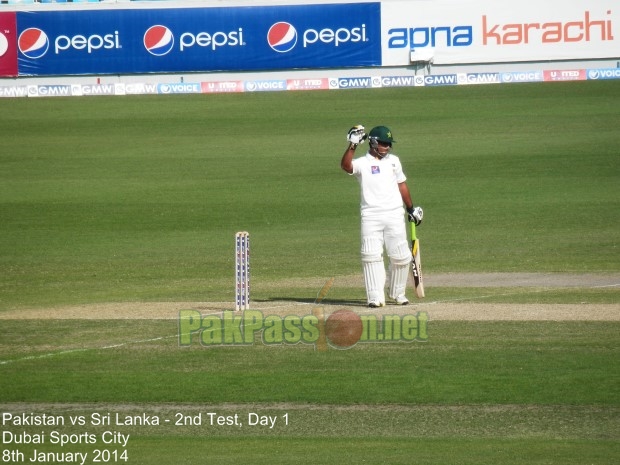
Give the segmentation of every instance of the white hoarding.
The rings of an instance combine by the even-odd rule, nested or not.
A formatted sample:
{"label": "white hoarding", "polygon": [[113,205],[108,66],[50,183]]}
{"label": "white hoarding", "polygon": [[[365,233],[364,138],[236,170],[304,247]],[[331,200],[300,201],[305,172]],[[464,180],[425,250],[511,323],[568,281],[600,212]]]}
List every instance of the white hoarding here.
{"label": "white hoarding", "polygon": [[431,58],[437,64],[480,63],[560,60],[615,58],[620,57],[620,3],[616,0],[505,0],[499,1],[477,0],[404,0],[382,2],[382,49],[384,66],[403,66],[419,55],[423,61]]}

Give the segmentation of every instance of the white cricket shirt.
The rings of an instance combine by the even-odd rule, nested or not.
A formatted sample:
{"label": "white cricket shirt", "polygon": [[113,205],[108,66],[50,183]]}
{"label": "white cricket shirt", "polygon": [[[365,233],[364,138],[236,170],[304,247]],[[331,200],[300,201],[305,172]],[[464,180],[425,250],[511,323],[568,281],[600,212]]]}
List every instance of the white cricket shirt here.
{"label": "white cricket shirt", "polygon": [[361,188],[361,216],[376,215],[382,215],[389,212],[402,211],[403,203],[398,184],[406,181],[399,158],[391,153],[382,159],[377,159],[368,153],[362,157],[352,160],[353,168],[352,175],[357,178]]}

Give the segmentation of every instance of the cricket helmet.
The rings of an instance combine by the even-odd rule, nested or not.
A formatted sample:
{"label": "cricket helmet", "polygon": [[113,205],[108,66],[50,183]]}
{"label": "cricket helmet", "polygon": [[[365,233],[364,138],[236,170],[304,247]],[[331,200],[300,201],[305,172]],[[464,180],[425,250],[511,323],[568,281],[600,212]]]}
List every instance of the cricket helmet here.
{"label": "cricket helmet", "polygon": [[[368,136],[369,143],[372,155],[382,159],[390,153],[392,149],[392,144],[395,142],[393,138],[391,130],[387,127],[383,126],[377,126],[371,130]],[[378,144],[382,142],[382,145]]]}
{"label": "cricket helmet", "polygon": [[393,138],[391,130],[385,126],[377,126],[372,129],[368,135],[369,141],[377,141],[389,144],[396,142]]}

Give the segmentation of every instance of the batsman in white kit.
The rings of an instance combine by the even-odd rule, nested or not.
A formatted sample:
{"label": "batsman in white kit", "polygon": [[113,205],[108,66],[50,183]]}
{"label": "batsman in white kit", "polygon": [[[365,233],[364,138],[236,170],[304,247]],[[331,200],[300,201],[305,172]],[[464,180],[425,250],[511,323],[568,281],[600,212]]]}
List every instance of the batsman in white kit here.
{"label": "batsman in white kit", "polygon": [[[384,126],[376,126],[366,135],[363,125],[357,125],[350,129],[347,135],[348,146],[341,159],[341,168],[359,181],[361,190],[361,258],[367,297],[368,306],[372,308],[383,307],[386,302],[385,296],[386,278],[389,296],[397,305],[407,305],[409,301],[406,295],[406,288],[412,255],[408,243],[403,205],[406,209],[408,220],[418,226],[424,217],[422,207],[414,207],[400,160],[397,156],[391,153],[394,140],[390,129]],[[365,155],[354,159],[356,148],[368,138],[369,148]],[[384,248],[389,259],[389,278],[387,278],[383,255]]]}

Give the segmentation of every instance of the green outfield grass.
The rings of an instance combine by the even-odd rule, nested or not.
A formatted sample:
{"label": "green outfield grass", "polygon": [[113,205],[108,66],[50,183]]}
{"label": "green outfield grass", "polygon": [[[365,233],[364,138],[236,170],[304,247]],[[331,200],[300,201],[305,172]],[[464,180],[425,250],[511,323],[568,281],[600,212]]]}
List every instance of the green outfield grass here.
{"label": "green outfield grass", "polygon": [[[106,461],[119,464],[366,463],[437,465],[610,464],[620,455],[620,322],[608,321],[434,321],[432,312],[448,302],[514,304],[581,304],[585,316],[593,303],[619,306],[619,287],[430,287],[427,301],[409,308],[430,314],[427,342],[360,343],[348,350],[315,351],[311,344],[202,347],[197,337],[189,347],[179,347],[177,320],[137,319],[128,311],[124,319],[49,319],[46,309],[84,305],[84,312],[97,312],[90,304],[120,302],[233,302],[234,232],[248,229],[252,238],[253,302],[270,307],[292,299],[310,314],[321,282],[336,277],[325,304],[327,309],[364,304],[364,289],[353,278],[360,274],[358,184],[338,168],[350,125],[390,125],[416,202],[425,208],[425,221],[419,229],[425,273],[493,272],[618,273],[620,228],[620,82],[587,82],[218,95],[3,99],[0,115],[0,312],[38,310],[36,319],[0,319],[0,413],[84,416],[85,425],[15,426],[2,419],[1,433],[46,433],[45,445],[2,443],[2,462],[19,463],[4,453],[20,449],[27,461],[34,451],[87,451],[92,464],[94,449],[127,450],[129,457]],[[92,425],[92,413],[160,417],[162,425]],[[53,432],[99,435],[96,444],[54,446],[48,441]],[[108,429],[131,435],[126,447],[102,443],[101,434]],[[248,425],[248,415],[255,412],[279,420],[273,428]],[[209,425],[208,412],[228,418],[238,414],[245,425]],[[200,414],[201,424],[190,423]]]}
{"label": "green outfield grass", "polygon": [[[433,405],[484,404],[549,405],[560,401],[566,405],[600,405],[620,407],[618,344],[618,325],[606,322],[430,322],[428,342],[398,343],[361,343],[352,349],[316,353],[310,344],[268,346],[260,343],[239,347],[202,347],[198,340],[190,347],[179,348],[176,321],[160,322],[133,320],[87,322],[73,320],[39,321],[3,322],[5,332],[1,352],[3,360],[19,360],[3,365],[2,400],[20,402],[116,402],[146,403],[165,402],[199,404],[304,402],[335,405],[362,404]],[[29,333],[40,336],[17,354],[26,326]],[[51,367],[45,367],[45,355],[66,350],[66,356],[53,355]],[[105,349],[129,341],[142,342]],[[37,383],[31,383],[35,371]]]}
{"label": "green outfield grass", "polygon": [[620,85],[616,82],[571,83],[359,91],[193,96],[143,96],[115,98],[4,99],[0,120],[3,148],[0,158],[0,265],[2,269],[0,308],[134,300],[230,300],[232,295],[233,237],[237,230],[251,231],[256,298],[265,298],[259,284],[289,277],[339,276],[359,273],[358,184],[339,169],[339,159],[346,145],[344,134],[352,123],[391,125],[416,203],[425,207],[425,221],[420,230],[426,271],[618,271],[619,207]]}
{"label": "green outfield grass", "polygon": [[[0,386],[2,411],[44,413],[66,417],[84,415],[88,426],[22,428],[7,426],[3,431],[39,433],[100,434],[111,429],[131,435],[127,448],[116,446],[109,449],[128,452],[132,463],[232,463],[239,460],[260,463],[289,463],[294,457],[312,456],[312,463],[410,463],[412,454],[418,463],[501,464],[535,463],[546,464],[607,464],[620,450],[618,434],[620,430],[618,324],[607,322],[431,322],[428,342],[359,344],[350,350],[319,353],[306,345],[268,347],[259,343],[249,347],[178,347],[175,321],[136,320],[3,321]],[[118,426],[113,419],[145,415],[160,418],[160,425]],[[277,418],[273,428],[248,425],[249,412]],[[209,412],[228,418],[238,415],[240,425],[210,425]],[[59,446],[27,444],[18,448],[29,456],[35,450],[59,451]],[[112,416],[112,426],[90,424],[93,413]],[[66,446],[63,450],[91,451],[102,446],[100,441],[95,445]],[[201,417],[201,424],[177,423],[180,414],[183,419]]]}

